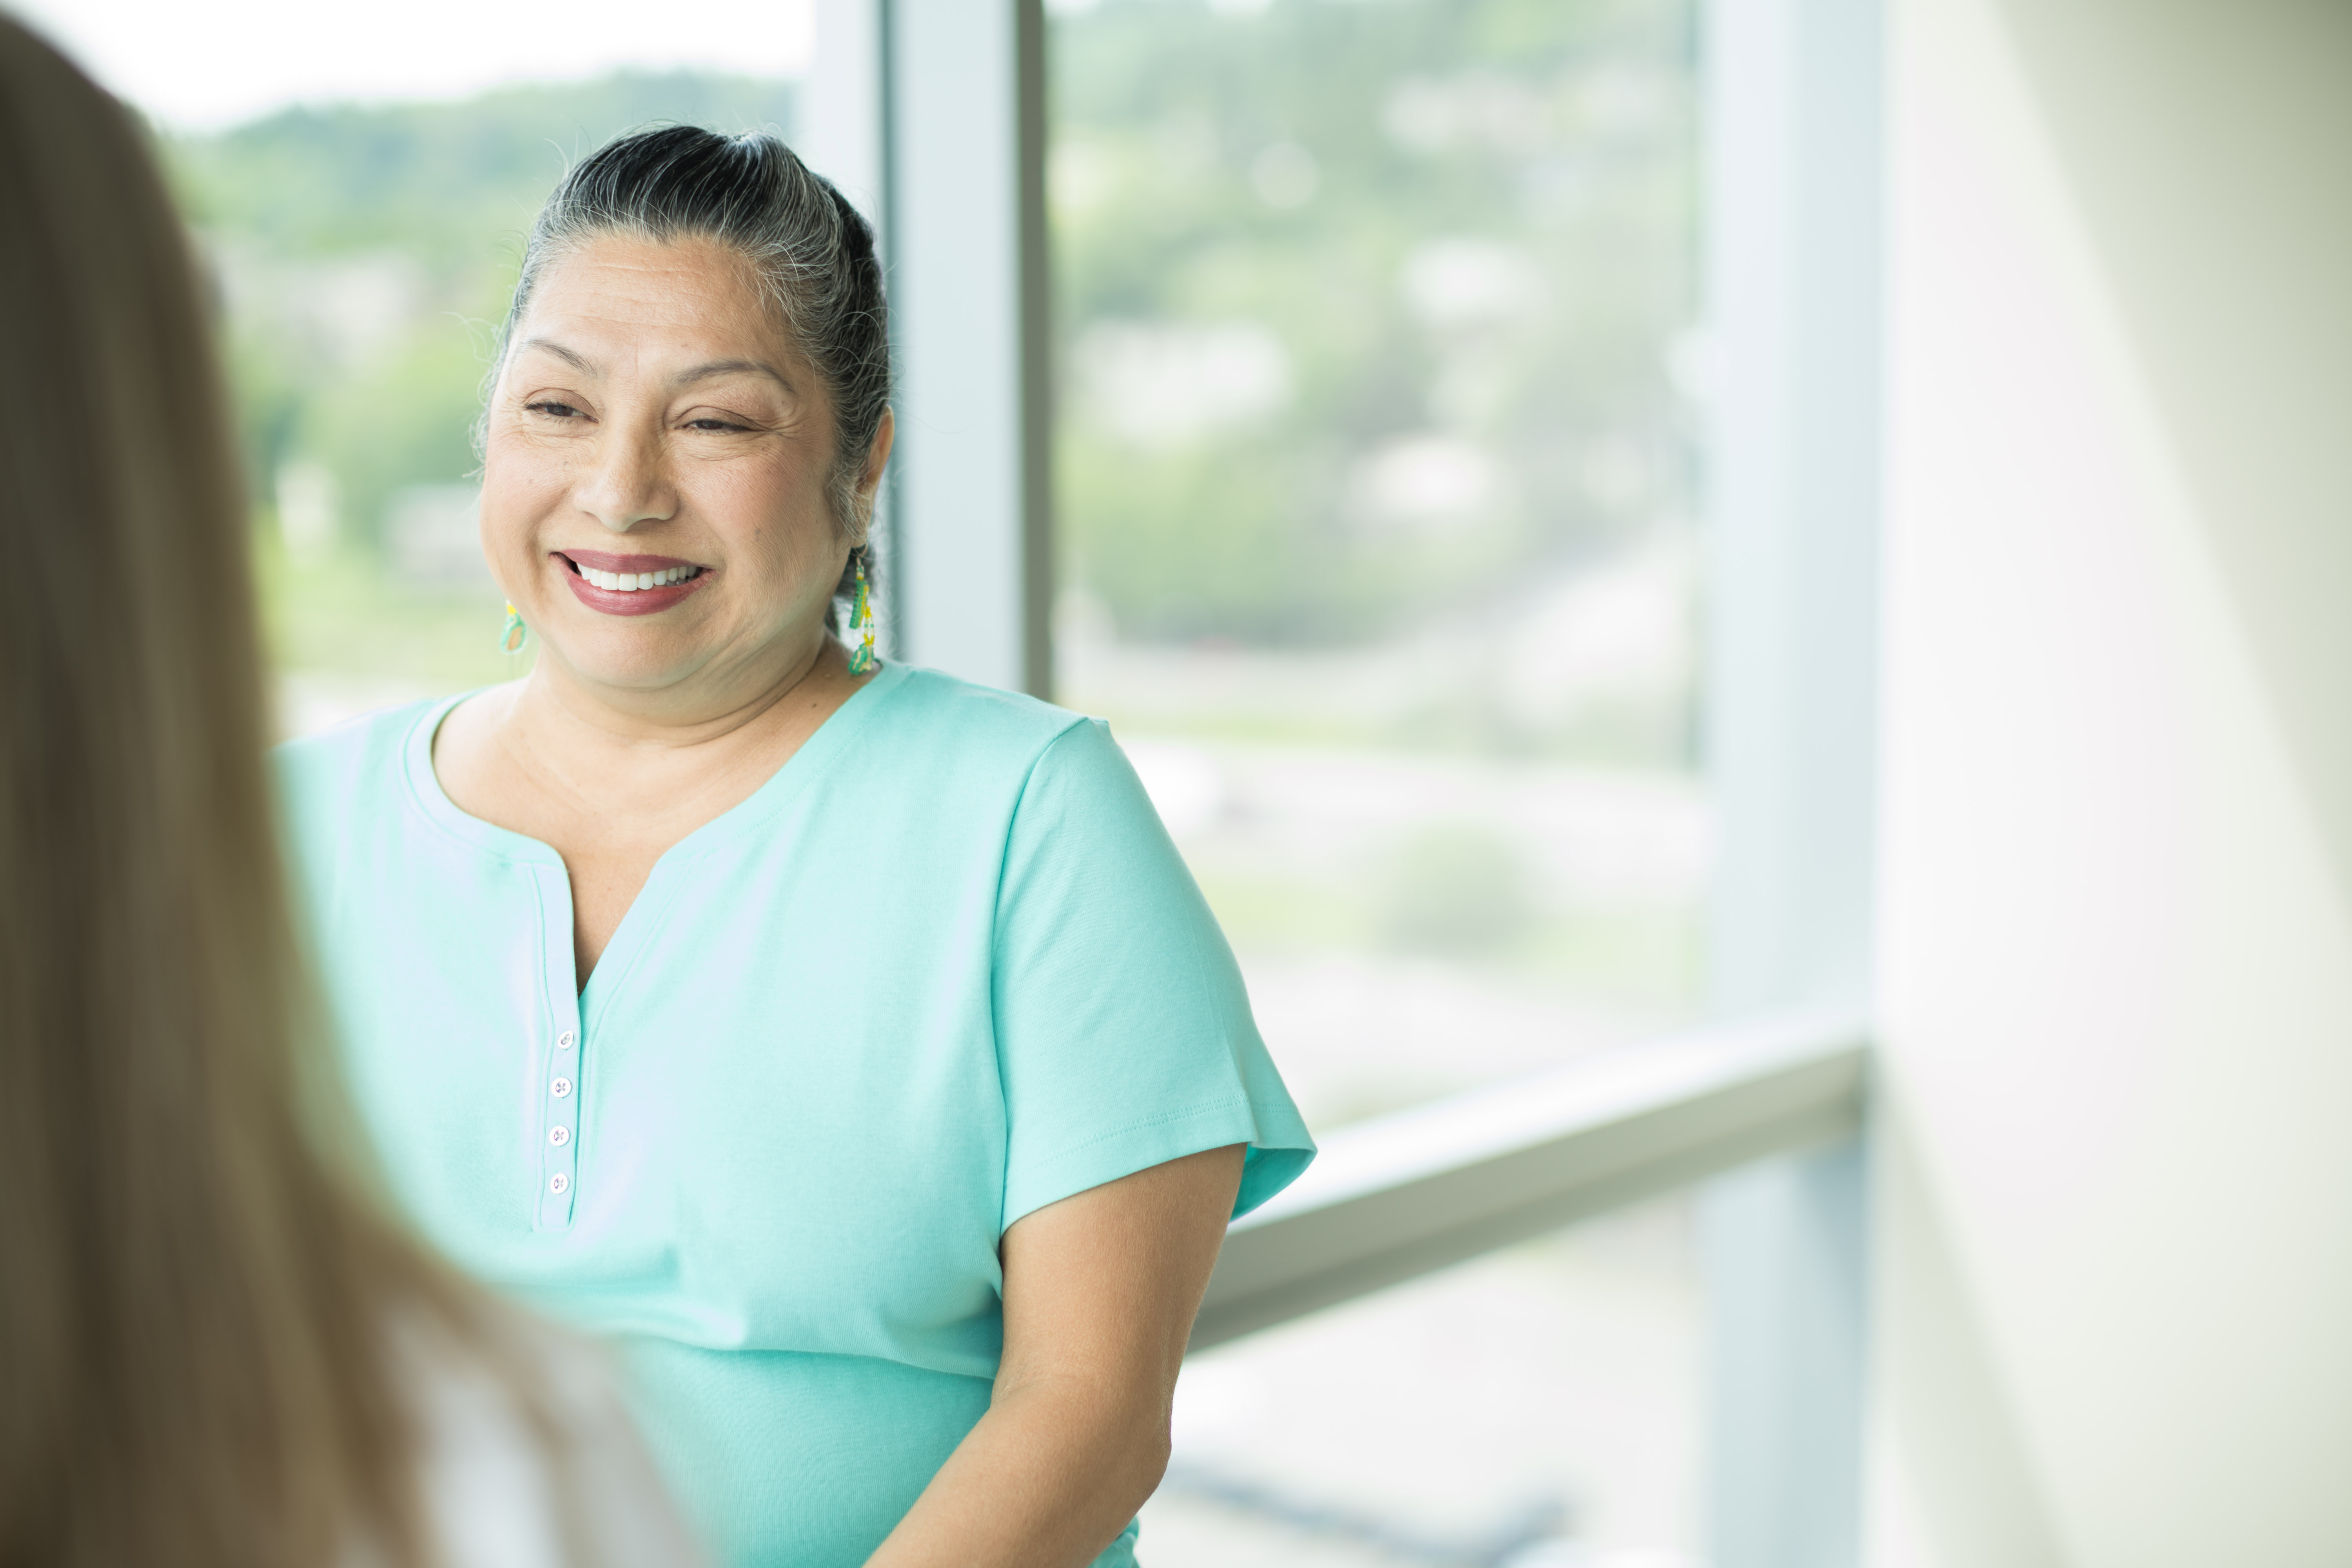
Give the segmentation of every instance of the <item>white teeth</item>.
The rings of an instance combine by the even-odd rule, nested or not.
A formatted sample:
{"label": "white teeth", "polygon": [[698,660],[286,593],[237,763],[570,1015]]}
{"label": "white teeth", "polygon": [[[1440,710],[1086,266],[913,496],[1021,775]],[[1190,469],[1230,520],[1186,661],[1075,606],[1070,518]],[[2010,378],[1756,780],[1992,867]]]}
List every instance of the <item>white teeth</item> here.
{"label": "white teeth", "polygon": [[699,569],[689,567],[668,568],[658,572],[636,574],[615,574],[575,563],[579,574],[592,584],[608,591],[631,592],[674,584],[698,574]]}

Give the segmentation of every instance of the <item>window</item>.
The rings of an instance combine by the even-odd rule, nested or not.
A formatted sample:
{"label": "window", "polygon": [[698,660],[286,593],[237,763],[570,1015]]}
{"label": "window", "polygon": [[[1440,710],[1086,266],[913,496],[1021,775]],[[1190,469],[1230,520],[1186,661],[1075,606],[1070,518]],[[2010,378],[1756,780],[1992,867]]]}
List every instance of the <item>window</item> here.
{"label": "window", "polygon": [[1690,0],[1445,0],[1251,5],[1102,0],[1052,11],[1049,172],[1056,343],[1055,689],[1059,700],[1111,718],[1240,953],[1263,1024],[1313,1121],[1326,1128],[1657,1032],[1696,1006],[1708,816],[1695,767],[1697,452],[1696,20]]}

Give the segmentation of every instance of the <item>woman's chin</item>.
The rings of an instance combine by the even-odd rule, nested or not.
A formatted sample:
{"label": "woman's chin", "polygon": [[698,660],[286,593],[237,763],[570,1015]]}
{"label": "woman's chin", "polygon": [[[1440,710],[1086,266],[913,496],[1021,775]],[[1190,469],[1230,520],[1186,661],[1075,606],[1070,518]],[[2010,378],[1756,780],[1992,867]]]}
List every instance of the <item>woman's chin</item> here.
{"label": "woman's chin", "polygon": [[549,639],[554,661],[574,682],[587,688],[638,694],[658,693],[686,686],[709,672],[719,650],[704,639],[642,619],[619,626],[601,626],[568,631],[560,640]]}

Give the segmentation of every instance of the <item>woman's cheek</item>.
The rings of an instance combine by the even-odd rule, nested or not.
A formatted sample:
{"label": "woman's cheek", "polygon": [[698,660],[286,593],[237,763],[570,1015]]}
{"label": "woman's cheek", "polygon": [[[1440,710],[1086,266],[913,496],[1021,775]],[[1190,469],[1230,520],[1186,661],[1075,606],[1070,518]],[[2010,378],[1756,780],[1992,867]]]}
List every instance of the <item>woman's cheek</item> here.
{"label": "woman's cheek", "polygon": [[813,547],[807,505],[789,475],[740,469],[715,476],[704,493],[709,499],[707,515],[761,559],[789,573]]}

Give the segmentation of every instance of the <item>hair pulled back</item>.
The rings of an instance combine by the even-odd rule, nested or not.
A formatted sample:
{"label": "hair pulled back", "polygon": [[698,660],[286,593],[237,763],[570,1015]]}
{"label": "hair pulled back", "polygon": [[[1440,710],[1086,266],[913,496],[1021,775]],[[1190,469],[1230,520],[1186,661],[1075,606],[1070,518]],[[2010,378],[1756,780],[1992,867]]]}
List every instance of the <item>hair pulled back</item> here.
{"label": "hair pulled back", "polygon": [[835,454],[827,486],[835,524],[853,551],[865,544],[871,504],[857,484],[889,399],[890,377],[887,305],[872,227],[834,184],[809,169],[782,139],[765,132],[730,137],[698,127],[673,125],[635,132],[609,142],[570,172],[546,202],[529,237],[501,346],[500,362],[550,262],[604,235],[632,235],[663,241],[700,237],[724,244],[749,261],[798,349],[822,379],[833,407]]}

